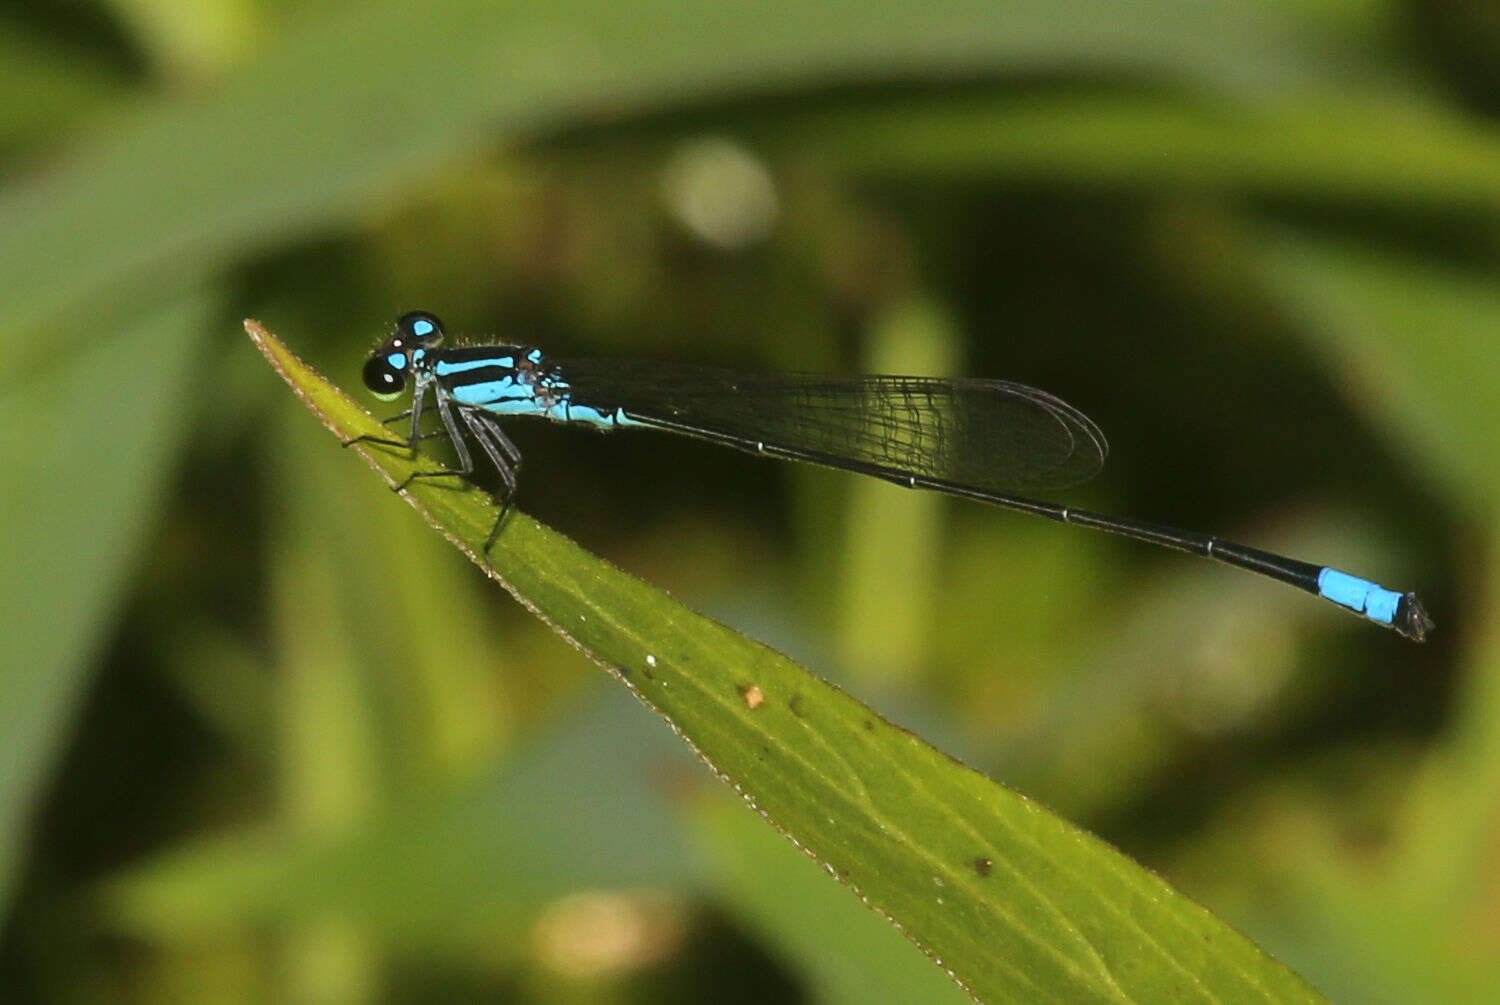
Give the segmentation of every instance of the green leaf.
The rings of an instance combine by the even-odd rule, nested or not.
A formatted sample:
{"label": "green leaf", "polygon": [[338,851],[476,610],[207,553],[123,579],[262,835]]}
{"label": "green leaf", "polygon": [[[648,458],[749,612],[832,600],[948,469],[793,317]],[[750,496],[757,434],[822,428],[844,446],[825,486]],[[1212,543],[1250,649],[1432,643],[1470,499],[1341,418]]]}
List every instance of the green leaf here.
{"label": "green leaf", "polygon": [[973,93],[938,101],[918,96],[877,106],[834,110],[815,107],[766,127],[767,139],[835,158],[847,169],[886,179],[1016,176],[1045,178],[1051,183],[1129,187],[1147,191],[1176,188],[1388,202],[1410,209],[1480,209],[1492,215],[1500,204],[1500,143],[1492,131],[1441,109],[1370,94],[1301,96],[1295,101],[1208,103],[1199,96],[1114,89],[1103,93],[1022,95]]}
{"label": "green leaf", "polygon": [[1257,236],[1269,286],[1304,323],[1308,336],[1340,369],[1348,396],[1419,463],[1444,482],[1450,494],[1479,514],[1489,514],[1500,487],[1500,391],[1489,377],[1500,364],[1500,344],[1492,337],[1500,322],[1500,301],[1490,268],[1474,271],[1401,249],[1320,237],[1282,227],[1262,226]]}
{"label": "green leaf", "polygon": [[434,781],[360,818],[345,834],[310,834],[308,827],[252,827],[232,832],[196,836],[107,878],[95,891],[95,902],[113,934],[176,947],[276,930],[319,916],[345,919],[395,953],[465,954],[480,948],[489,961],[528,953],[528,933],[545,907],[581,889],[624,890],[646,887],[687,895],[692,888],[688,853],[673,816],[678,793],[658,785],[659,771],[688,771],[685,754],[665,732],[641,729],[650,720],[619,691],[602,691],[497,768],[458,782]]}
{"label": "green leaf", "polygon": [[[518,512],[495,542],[487,572],[519,601],[658,711],[703,760],[785,835],[904,932],[976,997],[991,1000],[1208,1000],[1317,1001],[1317,993],[1244,937],[1102,842],[947,757],[772,650],[692,612]],[[255,321],[245,327],[267,358],[329,429],[345,440],[362,435],[391,436],[369,414],[307,367]],[[406,491],[406,498],[430,523],[476,562],[497,510],[487,494],[461,484],[448,487],[427,480]],[[437,465],[400,449],[363,444],[355,448],[394,485]]]}
{"label": "green leaf", "polygon": [[1,396],[0,457],[5,458],[5,489],[0,495],[0,566],[12,587],[0,607],[0,639],[4,639],[5,655],[0,666],[0,854],[0,905],[8,901],[12,876],[36,797],[82,692],[91,654],[101,645],[111,609],[152,514],[157,509],[182,435],[195,346],[209,312],[209,296],[200,295],[119,325],[109,336],[72,354],[68,366],[48,380],[13,389]]}

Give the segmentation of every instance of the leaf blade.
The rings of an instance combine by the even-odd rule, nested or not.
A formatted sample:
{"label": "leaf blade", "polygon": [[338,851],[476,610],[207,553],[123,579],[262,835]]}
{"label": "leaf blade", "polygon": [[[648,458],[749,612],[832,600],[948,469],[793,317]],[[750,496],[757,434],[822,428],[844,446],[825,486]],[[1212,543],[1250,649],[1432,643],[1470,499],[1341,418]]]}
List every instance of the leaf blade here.
{"label": "leaf blade", "polygon": [[[207,291],[120,322],[112,335],[72,355],[70,367],[50,381],[12,389],[0,396],[8,420],[0,437],[0,455],[6,459],[5,490],[0,493],[0,520],[8,530],[0,539],[0,564],[14,588],[0,604],[0,638],[5,639],[5,659],[0,661],[0,686],[7,698],[0,706],[0,905],[9,902],[36,801],[85,691],[90,656],[102,646],[125,577],[159,507],[186,431],[190,378],[199,357],[194,349],[212,312],[213,294]],[[149,394],[102,394],[100,389],[149,387]]]}

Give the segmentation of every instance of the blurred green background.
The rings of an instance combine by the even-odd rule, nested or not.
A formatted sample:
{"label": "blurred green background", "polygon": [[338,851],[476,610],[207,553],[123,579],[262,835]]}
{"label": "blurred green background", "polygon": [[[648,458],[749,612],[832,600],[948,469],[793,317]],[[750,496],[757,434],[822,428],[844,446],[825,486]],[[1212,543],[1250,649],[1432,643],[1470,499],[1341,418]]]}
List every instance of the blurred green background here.
{"label": "blurred green background", "polygon": [[695,608],[786,652],[951,753],[1107,838],[1251,936],[1336,999],[1367,1002],[1500,1001],[1500,653],[1491,570],[1500,464],[1500,9],[1486,0],[1187,0],[793,4],[552,3],[41,0],[0,12],[0,654],[0,986],[9,1000],[962,1001],[937,968],[750,813],[652,715],[494,588],[316,425],[240,331],[253,315],[345,387],[396,314],[425,307],[463,336],[541,344],[560,354],[647,356],[766,369],[912,371],[1012,378],[1052,390],[1097,419],[1112,440],[1110,467],[1062,501],[1226,535],[1420,592],[1439,628],[1419,647],[1282,586],[1212,564],[1007,513],[652,435],[604,437],[513,423],[527,460],[520,506]]}

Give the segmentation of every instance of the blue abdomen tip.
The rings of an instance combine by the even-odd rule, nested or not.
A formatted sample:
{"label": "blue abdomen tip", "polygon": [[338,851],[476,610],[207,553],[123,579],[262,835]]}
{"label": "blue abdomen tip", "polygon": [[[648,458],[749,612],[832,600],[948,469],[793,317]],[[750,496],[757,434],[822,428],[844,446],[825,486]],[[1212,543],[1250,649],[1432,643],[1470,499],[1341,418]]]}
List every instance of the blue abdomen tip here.
{"label": "blue abdomen tip", "polygon": [[1395,619],[1402,595],[1370,582],[1332,568],[1325,568],[1318,575],[1318,589],[1321,596],[1380,623],[1389,625]]}

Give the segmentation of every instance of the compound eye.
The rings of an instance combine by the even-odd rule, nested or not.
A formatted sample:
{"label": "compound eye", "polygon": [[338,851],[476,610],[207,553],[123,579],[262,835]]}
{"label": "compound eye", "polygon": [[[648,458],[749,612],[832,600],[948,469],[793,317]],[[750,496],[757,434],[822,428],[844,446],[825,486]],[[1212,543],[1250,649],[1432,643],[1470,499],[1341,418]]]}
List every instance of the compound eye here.
{"label": "compound eye", "polygon": [[406,337],[421,345],[434,346],[443,337],[444,329],[442,322],[433,314],[423,311],[413,311],[402,316],[397,322],[398,337]]}
{"label": "compound eye", "polygon": [[[363,369],[363,381],[368,390],[378,398],[388,400],[398,396],[404,389],[406,380],[403,368],[406,360],[405,355],[401,353],[377,353],[368,360]],[[402,368],[395,365],[399,358]]]}

